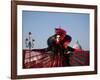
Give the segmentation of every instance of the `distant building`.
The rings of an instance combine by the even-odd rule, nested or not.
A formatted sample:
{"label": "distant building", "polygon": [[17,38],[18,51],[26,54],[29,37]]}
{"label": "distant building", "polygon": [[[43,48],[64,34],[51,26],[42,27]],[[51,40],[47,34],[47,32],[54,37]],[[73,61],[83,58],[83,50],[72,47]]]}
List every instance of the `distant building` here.
{"label": "distant building", "polygon": [[82,49],[82,48],[78,40],[77,40],[75,44],[74,43],[73,48],[78,49]]}

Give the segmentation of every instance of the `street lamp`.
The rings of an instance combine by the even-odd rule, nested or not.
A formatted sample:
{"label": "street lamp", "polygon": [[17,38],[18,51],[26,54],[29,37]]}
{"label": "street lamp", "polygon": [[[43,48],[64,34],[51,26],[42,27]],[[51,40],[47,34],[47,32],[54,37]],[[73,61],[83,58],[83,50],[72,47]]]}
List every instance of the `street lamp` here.
{"label": "street lamp", "polygon": [[29,50],[29,62],[28,67],[32,66],[31,65],[31,50],[34,46],[34,41],[36,40],[32,39],[32,33],[30,31],[29,33],[28,36],[29,34],[28,38],[25,39],[25,42],[26,48],[30,49]]}

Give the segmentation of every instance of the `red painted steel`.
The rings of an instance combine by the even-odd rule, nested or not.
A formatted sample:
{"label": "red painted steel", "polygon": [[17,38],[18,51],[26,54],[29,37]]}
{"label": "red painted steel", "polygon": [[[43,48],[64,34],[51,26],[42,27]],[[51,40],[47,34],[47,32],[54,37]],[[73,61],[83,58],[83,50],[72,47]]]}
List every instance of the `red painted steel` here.
{"label": "red painted steel", "polygon": [[[31,53],[27,50],[23,50],[23,57],[24,55],[23,60],[23,68],[39,68],[54,67],[65,67],[66,66],[67,68],[67,62],[66,64],[65,60],[64,56],[63,56],[59,53],[55,56],[54,57],[52,53],[48,53],[43,50],[45,49],[34,49],[36,50],[32,50]],[[69,59],[70,59],[70,66],[84,66],[89,65],[89,51],[75,51],[77,52],[73,52]],[[31,54],[31,56],[28,55]]]}

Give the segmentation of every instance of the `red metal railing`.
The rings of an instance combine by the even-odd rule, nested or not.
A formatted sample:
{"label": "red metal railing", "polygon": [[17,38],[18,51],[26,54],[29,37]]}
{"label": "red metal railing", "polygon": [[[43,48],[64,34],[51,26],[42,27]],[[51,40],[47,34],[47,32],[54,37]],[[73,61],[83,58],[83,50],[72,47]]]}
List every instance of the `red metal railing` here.
{"label": "red metal railing", "polygon": [[[54,67],[63,67],[65,66],[63,65],[68,63],[64,62],[64,57],[59,53],[55,56],[50,55],[52,54],[51,52],[51,54],[46,52],[42,49],[41,50],[39,49],[35,50],[32,50],[31,52],[28,50],[23,50],[23,68],[39,68]],[[72,53],[72,54],[69,59],[70,59],[70,66],[84,66],[89,65],[89,51],[79,51]],[[30,55],[31,53],[31,57]]]}

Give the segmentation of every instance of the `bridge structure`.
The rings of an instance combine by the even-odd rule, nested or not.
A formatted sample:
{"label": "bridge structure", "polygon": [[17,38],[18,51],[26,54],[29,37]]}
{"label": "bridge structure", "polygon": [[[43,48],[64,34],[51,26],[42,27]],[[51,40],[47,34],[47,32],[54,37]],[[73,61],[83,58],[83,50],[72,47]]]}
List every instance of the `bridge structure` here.
{"label": "bridge structure", "polygon": [[[27,69],[28,68],[41,68],[56,67],[68,67],[69,65],[67,65],[67,61],[66,63],[65,58],[58,53],[57,55],[53,57],[52,55],[53,54],[49,52],[49,53],[45,51],[43,50],[45,49],[36,49],[32,50],[31,51],[29,50],[23,50],[23,68]],[[90,56],[89,51],[78,51],[76,52],[72,52],[74,53],[70,52],[69,55],[70,53],[69,60],[70,66],[88,66],[89,64],[89,54]]]}

